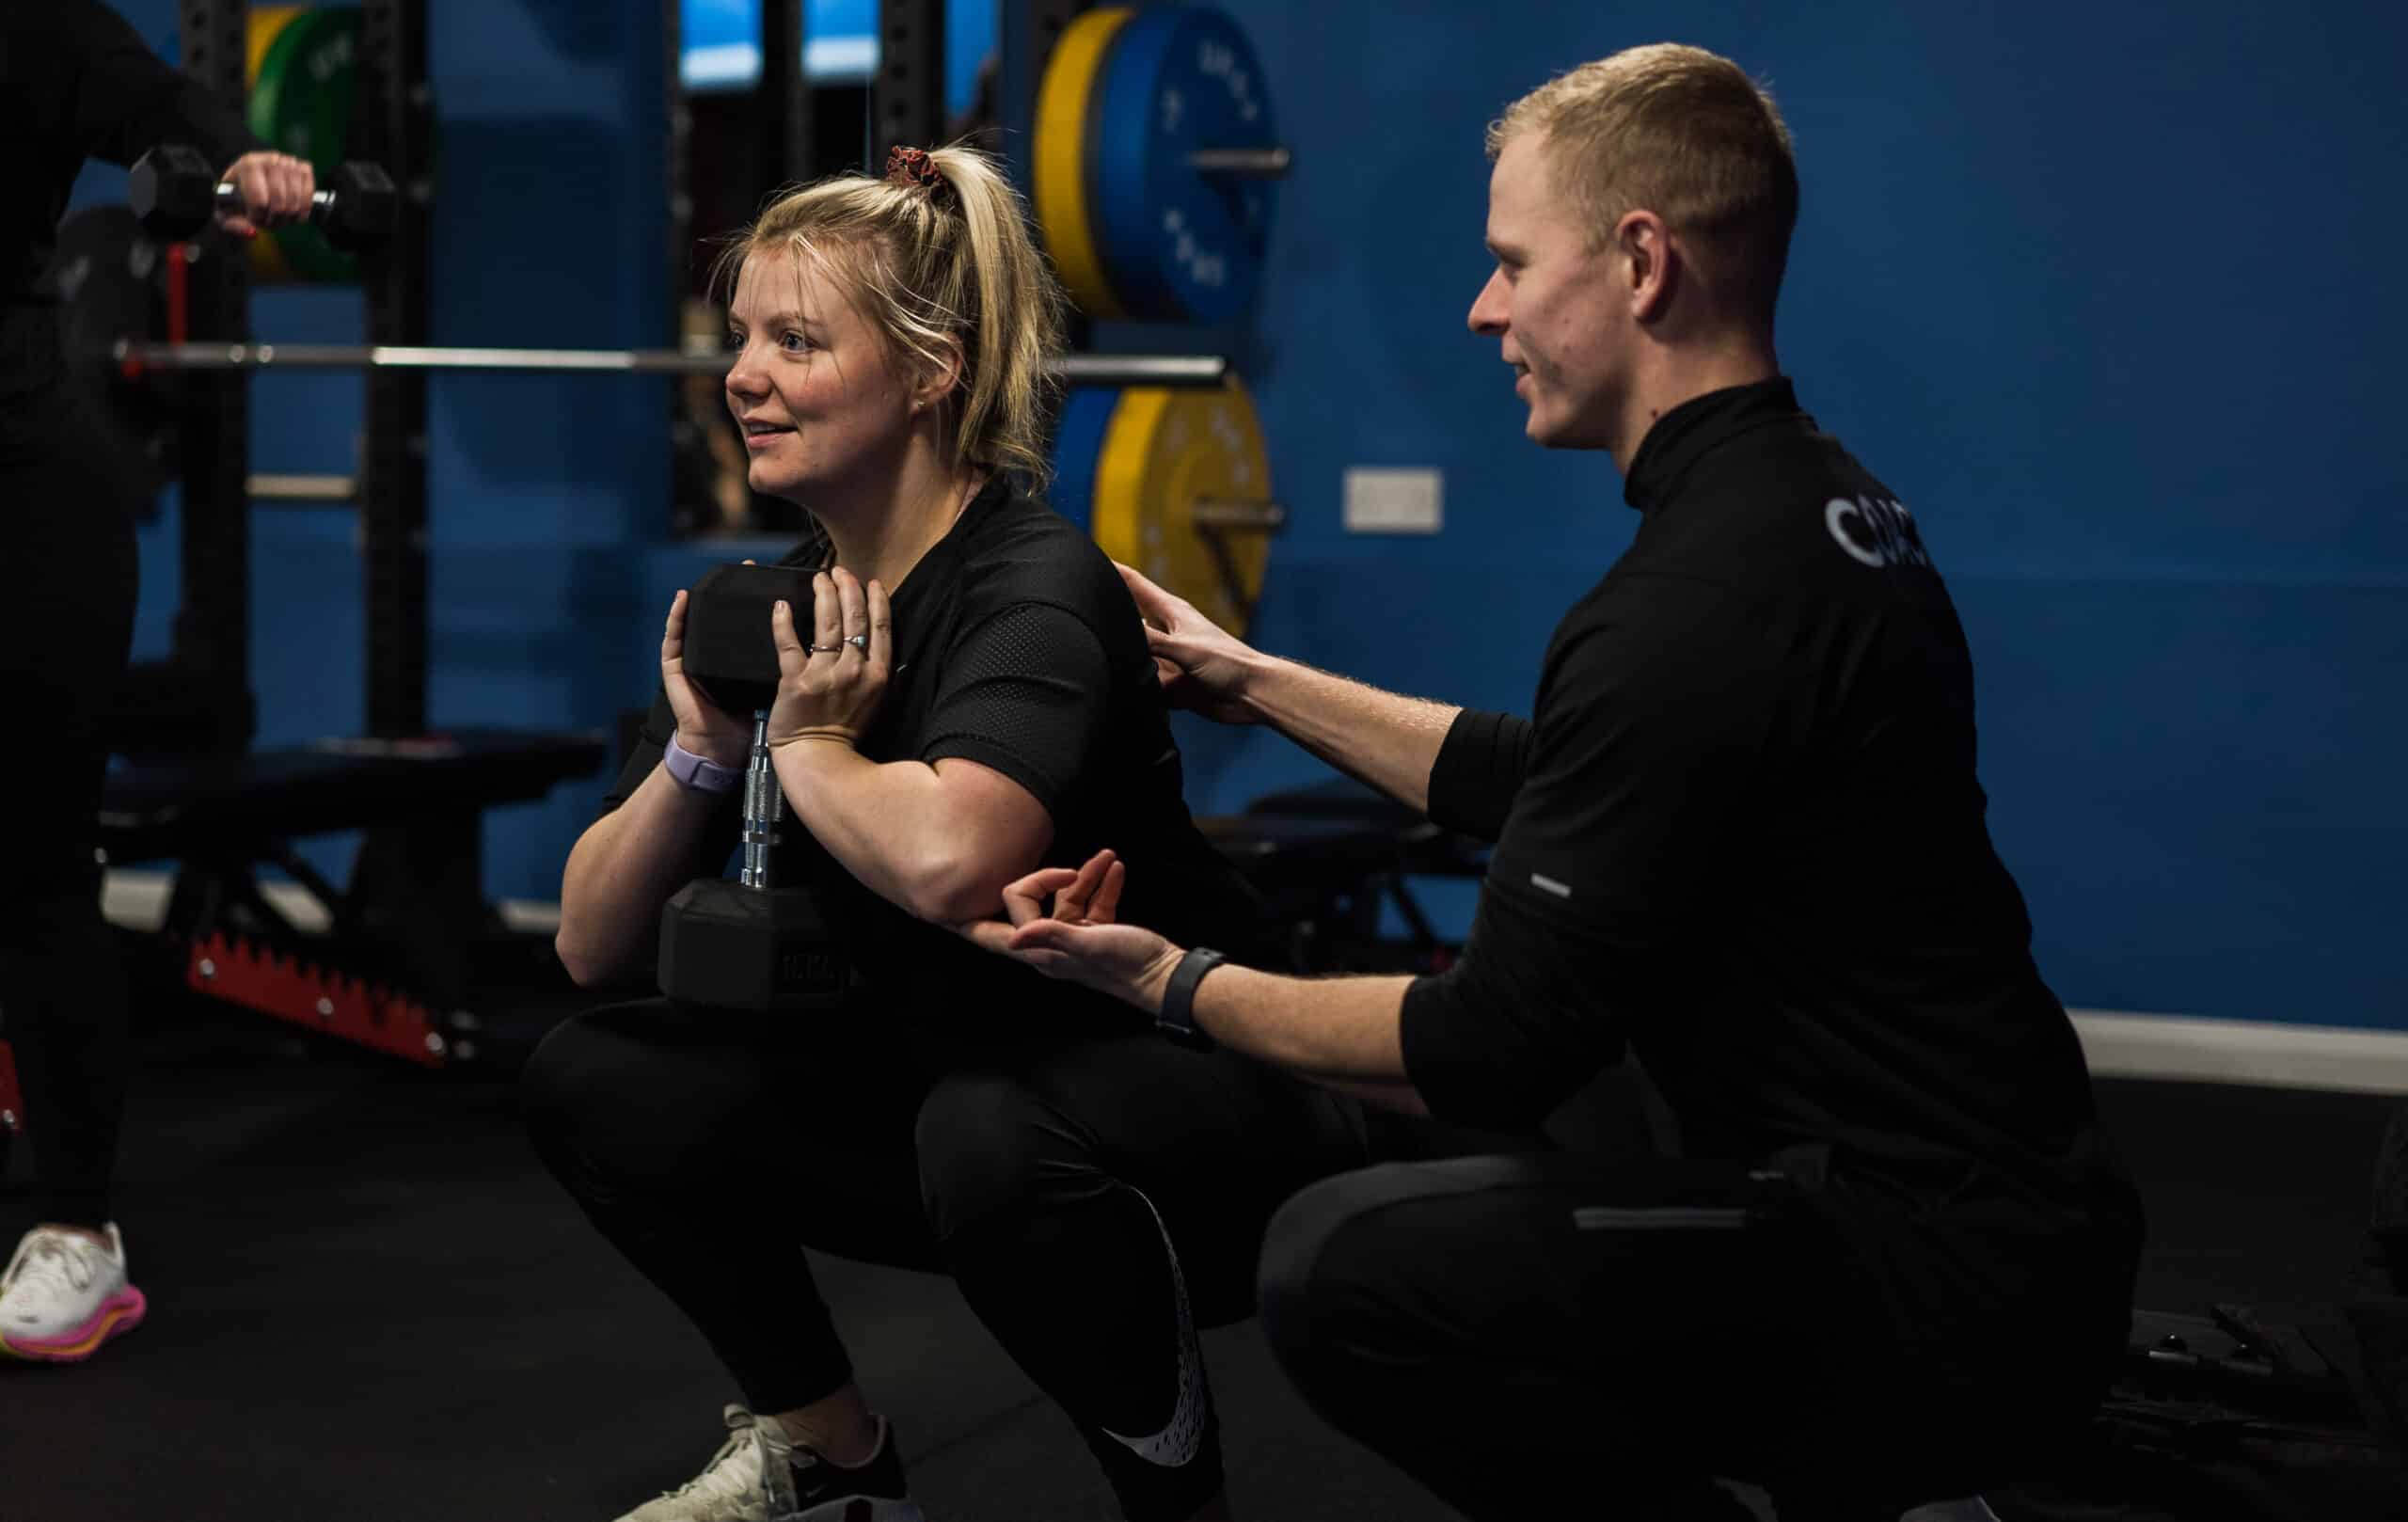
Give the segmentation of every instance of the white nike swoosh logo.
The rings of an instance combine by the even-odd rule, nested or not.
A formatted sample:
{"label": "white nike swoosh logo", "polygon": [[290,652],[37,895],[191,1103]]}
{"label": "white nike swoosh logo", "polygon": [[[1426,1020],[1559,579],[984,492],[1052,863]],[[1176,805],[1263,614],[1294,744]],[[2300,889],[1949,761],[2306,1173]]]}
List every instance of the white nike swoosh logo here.
{"label": "white nike swoosh logo", "polygon": [[1211,1409],[1206,1375],[1180,1260],[1158,1212],[1142,1191],[1131,1190],[1146,1205],[1161,1232],[1170,1267],[1176,1316],[1179,1369],[1177,1403],[1169,1420],[1162,1430],[1144,1437],[1133,1437],[1104,1429],[1105,1435],[1123,1444],[1146,1462],[1166,1467],[1184,1467],[1199,1454],[1206,1420]]}

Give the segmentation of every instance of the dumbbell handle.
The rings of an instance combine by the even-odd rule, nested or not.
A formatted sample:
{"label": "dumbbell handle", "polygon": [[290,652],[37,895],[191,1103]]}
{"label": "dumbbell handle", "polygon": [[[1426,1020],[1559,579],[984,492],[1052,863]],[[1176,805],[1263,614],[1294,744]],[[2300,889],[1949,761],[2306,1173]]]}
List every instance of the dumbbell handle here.
{"label": "dumbbell handle", "polygon": [[784,816],[783,792],[772,766],[767,737],[768,709],[755,711],[754,737],[745,782],[745,814],[741,881],[749,888],[767,891],[775,887],[772,873],[772,849],[781,840],[776,827]]}
{"label": "dumbbell handle", "polygon": [[[247,215],[247,209],[239,186],[230,182],[222,181],[215,186],[216,211],[220,216]],[[335,214],[339,199],[338,193],[332,188],[318,188],[312,194],[309,220],[322,226]]]}

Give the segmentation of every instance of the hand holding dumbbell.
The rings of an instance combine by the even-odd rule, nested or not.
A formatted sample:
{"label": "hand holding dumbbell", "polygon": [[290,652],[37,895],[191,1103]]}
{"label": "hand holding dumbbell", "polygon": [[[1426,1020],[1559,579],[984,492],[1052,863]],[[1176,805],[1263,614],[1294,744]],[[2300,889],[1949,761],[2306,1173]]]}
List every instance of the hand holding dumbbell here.
{"label": "hand holding dumbbell", "polygon": [[287,153],[261,151],[241,156],[221,176],[215,192],[219,221],[237,237],[251,237],[263,229],[303,220],[312,209],[316,189],[314,166],[307,161]]}
{"label": "hand holding dumbbell", "polygon": [[784,681],[778,651],[769,630],[769,610],[778,601],[798,602],[812,586],[810,573],[792,566],[714,566],[678,601],[663,648],[664,686],[675,675],[673,702],[682,731],[690,721],[704,727],[696,741],[721,746],[732,728],[747,737],[750,762],[744,780],[743,874],[739,880],[705,879],[689,884],[670,898],[661,918],[658,968],[662,992],[683,1004],[758,1012],[838,1009],[850,994],[851,972],[841,925],[826,916],[808,885],[778,882],[775,853],[787,811],[770,755],[768,717]]}
{"label": "hand holding dumbbell", "polygon": [[398,214],[398,197],[391,181],[378,166],[362,162],[346,163],[334,173],[331,186],[318,187],[310,165],[286,154],[262,152],[245,155],[219,177],[198,150],[180,145],[165,145],[148,151],[132,168],[128,198],[145,229],[154,236],[173,242],[190,238],[215,217],[236,235],[249,236],[261,228],[306,219],[321,227],[337,247],[356,250],[389,234]]}

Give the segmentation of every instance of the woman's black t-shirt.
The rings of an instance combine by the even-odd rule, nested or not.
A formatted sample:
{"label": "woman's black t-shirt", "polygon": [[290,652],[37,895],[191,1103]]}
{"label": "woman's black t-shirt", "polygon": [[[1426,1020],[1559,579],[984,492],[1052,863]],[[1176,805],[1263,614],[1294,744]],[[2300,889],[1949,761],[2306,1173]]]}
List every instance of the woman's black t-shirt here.
{"label": "woman's black t-shirt", "polygon": [[[1181,763],[1136,607],[1108,559],[1077,527],[998,477],[891,593],[895,664],[883,703],[857,749],[873,762],[972,760],[1009,777],[1046,808],[1055,830],[1044,864],[1075,865],[1108,846],[1128,864],[1120,917],[1186,944],[1244,945],[1256,934],[1259,900],[1196,828],[1183,800]],[[865,1006],[931,1021],[987,1023],[999,1004],[1022,1004],[1053,1028],[1101,1022],[1126,1028],[1130,1012],[1106,999],[983,951],[869,892],[813,839],[790,811],[774,864],[779,883],[810,885],[823,912],[845,932]],[[662,690],[603,813],[618,807],[659,763],[675,724]],[[741,839],[741,789],[730,793],[697,850],[695,877],[721,876]],[[820,546],[805,539],[778,563],[816,565]]]}

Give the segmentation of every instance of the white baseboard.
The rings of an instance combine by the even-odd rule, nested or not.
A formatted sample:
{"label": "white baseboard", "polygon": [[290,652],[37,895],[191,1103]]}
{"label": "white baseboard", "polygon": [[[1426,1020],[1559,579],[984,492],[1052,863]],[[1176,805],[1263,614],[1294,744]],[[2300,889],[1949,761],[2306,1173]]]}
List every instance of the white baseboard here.
{"label": "white baseboard", "polygon": [[2070,1012],[2094,1076],[2206,1082],[2385,1094],[2408,1094],[2408,1032],[2076,1009]]}
{"label": "white baseboard", "polygon": [[[104,876],[102,911],[110,923],[139,930],[156,930],[165,921],[172,888],[173,873],[140,869],[110,869]],[[268,880],[261,882],[261,896],[298,930],[318,934],[330,927],[326,909],[306,889],[291,881]],[[561,916],[557,903],[505,898],[495,906],[505,925],[514,931],[534,934],[556,933]]]}
{"label": "white baseboard", "polygon": [[[2408,1095],[2408,1032],[2078,1009],[2070,1012],[2093,1075]],[[103,907],[110,921],[135,928],[155,929],[164,919],[173,878],[164,871],[111,870],[106,875]],[[327,927],[325,910],[296,883],[263,882],[262,894],[301,930],[317,932]],[[529,933],[556,932],[560,907],[548,901],[504,900],[497,907],[510,928]]]}

